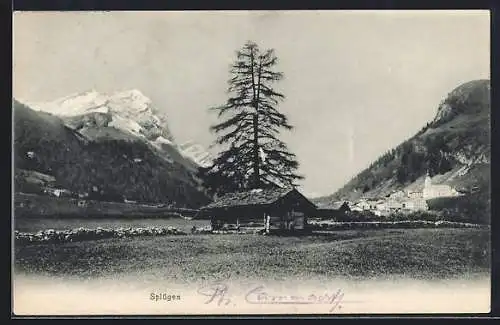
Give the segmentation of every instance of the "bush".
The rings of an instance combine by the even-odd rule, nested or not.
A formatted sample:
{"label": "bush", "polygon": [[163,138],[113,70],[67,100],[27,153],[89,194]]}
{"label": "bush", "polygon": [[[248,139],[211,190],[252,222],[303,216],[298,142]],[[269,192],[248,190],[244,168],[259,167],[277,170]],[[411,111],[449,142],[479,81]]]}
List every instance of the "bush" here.
{"label": "bush", "polygon": [[[486,208],[482,202],[473,202],[470,198],[462,202],[465,199],[459,198],[444,198],[436,199],[429,203],[430,210],[426,211],[404,212],[406,211],[394,212],[386,216],[378,216],[370,211],[352,211],[348,212],[343,216],[338,216],[328,220],[337,222],[375,222],[414,221],[419,220],[435,222],[440,221],[461,222],[466,223],[489,224],[490,216],[489,206]],[[461,203],[449,203],[457,201]],[[457,207],[452,208],[453,204]]]}
{"label": "bush", "polygon": [[26,233],[15,230],[15,236],[16,244],[56,243],[67,242],[113,238],[127,238],[141,236],[183,235],[187,234],[173,227],[169,226],[165,227],[127,228],[109,229],[100,228],[94,229],[81,228],[69,230],[59,231],[52,229],[36,232],[38,233]]}
{"label": "bush", "polygon": [[429,200],[427,202],[431,211],[439,211],[446,219],[464,222],[470,222],[484,224],[489,224],[491,219],[490,197],[490,193],[485,191],[468,195],[453,197],[438,198]]}
{"label": "bush", "polygon": [[441,214],[436,212],[424,211],[415,211],[417,212],[406,213],[398,212],[390,214],[387,218],[388,221],[394,221],[417,220],[430,221],[434,222],[437,221],[444,220],[444,216]]}
{"label": "bush", "polygon": [[402,229],[433,228],[480,228],[485,226],[476,224],[460,222],[443,221],[415,220],[387,221],[354,222],[338,222],[329,220],[331,221],[311,221],[308,226],[313,230],[337,230],[360,229],[385,229],[387,228],[392,229],[397,228]]}
{"label": "bush", "polygon": [[346,218],[336,218],[337,221],[354,221],[358,222],[367,221],[378,221],[383,219],[385,217],[376,216],[373,212],[365,210],[366,211],[350,211],[346,212],[345,217]]}

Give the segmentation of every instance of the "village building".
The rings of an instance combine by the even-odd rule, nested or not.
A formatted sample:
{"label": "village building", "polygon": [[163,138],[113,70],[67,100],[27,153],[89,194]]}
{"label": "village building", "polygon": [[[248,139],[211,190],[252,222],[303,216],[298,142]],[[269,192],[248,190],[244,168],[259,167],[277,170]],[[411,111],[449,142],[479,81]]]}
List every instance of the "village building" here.
{"label": "village building", "polygon": [[57,197],[70,197],[72,193],[72,192],[66,189],[49,187],[45,187],[43,190],[43,192],[49,195]]}
{"label": "village building", "polygon": [[314,217],[322,219],[342,219],[346,218],[347,214],[347,212],[351,211],[348,202],[344,201],[339,201],[341,202],[334,202],[330,208],[317,208]]}
{"label": "village building", "polygon": [[406,212],[425,211],[429,209],[427,202],[427,200],[440,197],[453,197],[463,194],[448,185],[434,185],[429,174],[427,172],[423,185],[419,189],[405,190],[400,190],[394,191],[386,196],[383,200],[378,200],[362,198],[351,207],[351,210],[360,212],[365,211],[370,211],[377,215],[387,215],[396,212]]}
{"label": "village building", "polygon": [[345,201],[337,201],[339,202],[334,202],[332,205],[332,209],[336,210],[340,212],[345,212],[343,213],[350,211],[349,202]]}
{"label": "village building", "polygon": [[432,184],[432,182],[431,178],[427,172],[427,174],[424,183],[423,194],[422,192],[424,200],[440,197],[449,197],[458,196],[459,194],[455,189],[448,185],[436,185]]}
{"label": "village building", "polygon": [[434,185],[428,173],[427,172],[422,189],[420,190],[396,191],[390,194],[385,203],[377,205],[376,209],[382,211],[386,210],[390,212],[395,212],[402,211],[406,212],[421,211],[425,211],[429,209],[427,202],[430,199],[440,197],[451,197],[461,195],[460,193],[450,186],[446,185]]}
{"label": "village building", "polygon": [[316,214],[317,209],[315,205],[311,202],[296,189],[284,188],[276,189],[256,189],[243,192],[229,193],[220,197],[213,202],[201,208],[198,216],[206,217],[210,217],[212,228],[214,230],[245,227],[250,224],[254,224],[260,225],[264,228],[266,233],[295,232],[303,232],[307,231],[307,219]]}
{"label": "village building", "polygon": [[88,207],[88,202],[84,200],[78,200],[77,205],[78,207],[83,208]]}
{"label": "village building", "polygon": [[376,206],[376,210],[381,211],[386,211],[387,209],[387,205],[385,201],[381,200],[382,201],[377,202]]}
{"label": "village building", "polygon": [[383,200],[379,200],[362,198],[352,205],[351,210],[359,212],[366,211],[370,211],[377,215],[387,215],[396,212],[406,212],[425,211],[429,209],[427,202],[430,199],[442,197],[452,197],[462,195],[460,192],[448,185],[434,185],[429,174],[427,172],[423,185],[420,189],[402,190],[394,191],[386,196]]}
{"label": "village building", "polygon": [[86,192],[82,193],[78,193],[78,198],[82,199],[90,197],[88,196],[90,195]]}
{"label": "village building", "polygon": [[369,200],[367,202],[369,206],[369,210],[375,210],[377,209],[377,205],[380,203],[379,200],[373,199]]}
{"label": "village building", "polygon": [[407,197],[411,199],[422,199],[423,197],[423,192],[421,191],[407,191]]}
{"label": "village building", "polygon": [[404,191],[400,190],[398,191],[396,191],[390,194],[389,198],[394,199],[401,199],[407,197],[407,195]]}
{"label": "village building", "polygon": [[420,197],[410,197],[406,197],[398,198],[391,198],[386,201],[384,205],[387,211],[392,212],[406,212],[423,211],[428,210],[428,206],[426,202],[427,201]]}
{"label": "village building", "polygon": [[370,209],[370,205],[367,201],[366,199],[361,199],[356,203],[355,203],[353,207],[350,209],[353,211],[361,211],[368,210]]}
{"label": "village building", "polygon": [[426,200],[425,200],[421,198],[420,199],[416,198],[417,199],[409,199],[402,202],[402,208],[403,210],[416,211],[423,211],[428,210],[428,206]]}
{"label": "village building", "polygon": [[392,212],[396,212],[401,210],[403,207],[403,203],[398,200],[393,199],[389,199],[386,203],[386,207],[388,211]]}

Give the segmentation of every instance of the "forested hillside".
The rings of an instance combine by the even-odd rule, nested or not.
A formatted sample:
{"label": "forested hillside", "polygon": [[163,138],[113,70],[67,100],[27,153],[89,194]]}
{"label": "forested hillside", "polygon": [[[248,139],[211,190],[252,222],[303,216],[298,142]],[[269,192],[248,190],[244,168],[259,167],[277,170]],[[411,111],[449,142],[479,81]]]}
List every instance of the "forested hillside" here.
{"label": "forested hillside", "polygon": [[[177,206],[196,207],[209,201],[193,177],[191,172],[182,165],[162,158],[143,142],[123,139],[100,139],[100,141],[92,141],[64,124],[60,118],[47,113],[34,111],[14,99],[14,134],[15,168],[25,170],[31,170],[54,176],[58,185],[79,193],[88,193],[104,200],[121,201],[125,198],[142,202],[161,202],[173,204]],[[17,173],[15,188],[22,187],[27,180]]]}

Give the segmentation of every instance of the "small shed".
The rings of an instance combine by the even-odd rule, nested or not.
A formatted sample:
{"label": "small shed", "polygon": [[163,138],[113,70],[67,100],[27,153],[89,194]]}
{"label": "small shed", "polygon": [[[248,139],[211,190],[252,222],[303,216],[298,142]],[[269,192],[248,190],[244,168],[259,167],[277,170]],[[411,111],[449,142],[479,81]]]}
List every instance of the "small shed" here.
{"label": "small shed", "polygon": [[243,192],[229,193],[217,199],[212,203],[200,209],[201,215],[210,217],[212,228],[215,230],[230,226],[243,227],[247,225],[256,225],[265,229],[266,233],[293,232],[301,232],[306,231],[307,222],[307,218],[314,215],[317,207],[297,190],[293,188],[278,188],[276,189],[257,189]]}
{"label": "small shed", "polygon": [[317,218],[326,219],[336,218],[337,219],[345,219],[347,216],[347,212],[351,211],[351,210],[347,202],[337,202],[333,203],[331,208],[318,208],[317,211],[316,216]]}
{"label": "small shed", "polygon": [[341,201],[339,202],[335,202],[332,207],[335,211],[336,210],[341,213],[349,212],[350,210],[350,209],[349,205],[347,201]]}

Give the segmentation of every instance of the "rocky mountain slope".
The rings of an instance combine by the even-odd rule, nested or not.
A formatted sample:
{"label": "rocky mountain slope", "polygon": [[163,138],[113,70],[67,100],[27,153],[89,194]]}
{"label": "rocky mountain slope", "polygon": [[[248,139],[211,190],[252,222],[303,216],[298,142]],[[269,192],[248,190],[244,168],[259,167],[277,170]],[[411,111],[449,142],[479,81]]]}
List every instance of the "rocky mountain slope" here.
{"label": "rocky mountain slope", "polygon": [[168,127],[166,117],[157,110],[152,104],[151,100],[142,94],[140,91],[134,89],[125,91],[108,94],[103,94],[93,90],[71,95],[48,103],[27,103],[32,109],[47,112],[72,122],[73,125],[79,129],[98,127],[112,127],[136,136],[142,137],[152,140],[161,137],[171,142],[173,141],[173,137]]}
{"label": "rocky mountain slope", "polygon": [[[106,200],[119,201],[125,199],[146,202],[161,202],[183,207],[196,207],[208,202],[208,198],[204,193],[193,171],[195,163],[188,169],[181,153],[172,149],[166,158],[164,146],[171,146],[171,136],[166,125],[155,119],[148,119],[146,114],[140,115],[147,107],[132,107],[139,109],[138,128],[128,130],[129,124],[122,124],[118,128],[114,123],[111,127],[109,123],[118,120],[124,115],[122,110],[119,115],[113,114],[112,105],[103,105],[95,109],[76,101],[71,106],[79,115],[73,115],[68,109],[63,112],[55,110],[62,118],[40,110],[36,111],[15,100],[13,104],[14,116],[14,144],[16,175],[16,186],[26,185],[25,171],[33,171],[54,177],[58,185],[78,193],[87,193]],[[156,148],[151,142],[156,142]]]}
{"label": "rocky mountain slope", "polygon": [[208,167],[212,164],[214,157],[201,145],[192,141],[190,141],[180,145],[180,149],[184,156],[188,157],[194,161],[198,165],[202,167]]}
{"label": "rocky mountain slope", "polygon": [[490,189],[490,80],[474,80],[461,85],[450,92],[446,98],[439,105],[436,116],[414,136],[383,155],[344,186],[332,195],[315,199],[316,203],[321,206],[331,206],[334,201],[349,200],[354,201],[362,197],[369,198],[377,198],[384,197],[396,190],[413,190],[421,188],[425,174],[429,170],[433,184],[447,184],[465,193],[488,193]]}
{"label": "rocky mountain slope", "polygon": [[75,94],[46,103],[27,103],[29,107],[35,110],[52,114],[61,118],[67,126],[77,131],[88,139],[95,141],[115,139],[119,140],[142,141],[169,161],[174,161],[183,165],[194,173],[198,167],[210,162],[204,156],[199,160],[204,150],[194,143],[188,143],[178,146],[168,126],[167,117],[153,104],[151,100],[138,90],[133,89],[107,94],[93,90]]}

